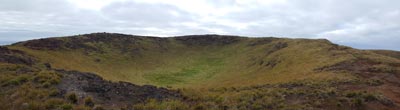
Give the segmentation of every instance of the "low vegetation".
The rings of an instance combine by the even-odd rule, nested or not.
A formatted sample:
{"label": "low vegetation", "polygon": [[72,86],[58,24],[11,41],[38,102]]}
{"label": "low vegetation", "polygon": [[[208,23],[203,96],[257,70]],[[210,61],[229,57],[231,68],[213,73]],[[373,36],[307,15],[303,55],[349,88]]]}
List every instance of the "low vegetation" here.
{"label": "low vegetation", "polygon": [[388,109],[400,109],[399,86],[400,82],[400,63],[398,52],[392,51],[381,51],[359,50],[333,44],[326,40],[291,39],[269,38],[251,38],[232,36],[210,35],[188,36],[163,38],[104,33],[96,33],[75,36],[34,40],[23,42],[0,48],[0,110],[18,109],[42,110],[46,109],[63,110],[102,110],[115,109],[128,110],[133,109],[156,110],[160,109],[175,110],[246,110],[285,109],[289,110],[298,109],[371,109],[375,110]]}

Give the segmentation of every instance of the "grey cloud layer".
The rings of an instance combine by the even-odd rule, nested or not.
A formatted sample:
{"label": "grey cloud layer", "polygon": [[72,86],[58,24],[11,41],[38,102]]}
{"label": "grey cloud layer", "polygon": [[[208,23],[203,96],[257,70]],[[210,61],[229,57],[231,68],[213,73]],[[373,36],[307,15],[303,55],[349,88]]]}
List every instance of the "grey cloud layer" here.
{"label": "grey cloud layer", "polygon": [[0,3],[0,41],[5,42],[23,40],[41,37],[52,36],[58,36],[96,32],[118,32],[132,34],[169,36],[191,34],[205,34],[209,33],[222,34],[229,34],[251,36],[267,36],[290,37],[315,38],[326,38],[335,42],[360,48],[393,49],[400,50],[400,9],[398,5],[400,1],[396,0],[282,0],[280,1],[276,0],[266,3],[261,0],[248,0],[244,1],[236,0],[223,0],[216,2],[213,0],[203,0],[210,7],[204,7],[204,12],[197,12],[175,3],[171,2],[144,2],[128,0],[122,1],[115,1],[103,7],[99,10],[92,10],[81,8],[67,1],[59,0],[2,0]]}

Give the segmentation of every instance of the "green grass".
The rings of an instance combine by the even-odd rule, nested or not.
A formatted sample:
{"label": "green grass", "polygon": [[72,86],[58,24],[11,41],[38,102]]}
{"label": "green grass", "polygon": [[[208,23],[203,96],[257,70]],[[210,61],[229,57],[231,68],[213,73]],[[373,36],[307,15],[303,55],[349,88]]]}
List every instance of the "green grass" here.
{"label": "green grass", "polygon": [[[400,68],[396,67],[400,62],[397,57],[397,53],[358,50],[332,44],[325,40],[289,39],[253,38],[240,38],[237,42],[230,44],[188,45],[172,38],[167,38],[165,43],[149,38],[141,37],[133,42],[124,43],[125,40],[114,39],[108,42],[86,42],[82,44],[94,48],[98,51],[79,49],[35,50],[25,47],[21,43],[7,47],[23,51],[36,58],[41,63],[50,63],[53,68],[95,73],[107,80],[116,81],[125,81],[141,85],[153,85],[167,87],[180,91],[186,100],[169,100],[159,101],[151,99],[144,103],[140,103],[132,106],[137,109],[184,109],[193,110],[209,109],[213,110],[228,109],[309,109],[321,108],[343,109],[364,107],[368,104],[390,103],[391,101],[382,96],[375,87],[381,87],[387,83],[382,79],[363,79],[359,76],[348,71],[319,71],[320,68],[328,67],[342,62],[355,61],[359,59],[367,59],[380,64],[374,65],[369,65],[371,70],[386,73],[398,73]],[[3,109],[23,104],[23,101],[32,101],[29,106],[33,109],[80,109],[97,108],[89,101],[68,97],[51,97],[58,92],[54,87],[60,80],[60,76],[49,70],[45,69],[44,65],[35,65],[31,67],[4,63],[0,63],[0,81],[1,87],[15,87],[0,90],[0,104],[4,104]],[[22,68],[40,68],[29,74],[15,74]],[[10,94],[18,96],[11,104],[7,102]],[[72,43],[72,38],[56,38]],[[90,39],[80,35],[80,39]],[[374,89],[372,91],[364,92],[362,90]],[[44,105],[38,102],[45,102]],[[93,101],[97,100],[94,96]]]}
{"label": "green grass", "polygon": [[203,60],[201,60],[193,65],[181,69],[177,71],[172,72],[167,70],[161,70],[156,72],[150,73],[145,74],[144,78],[156,83],[158,85],[168,85],[181,84],[185,84],[190,83],[197,80],[206,80],[214,76],[218,71],[223,64],[223,63],[222,59],[214,58],[207,58]]}
{"label": "green grass", "polygon": [[147,75],[146,73],[145,78],[151,80],[151,81],[156,83],[160,85],[169,85],[179,83],[183,83],[188,81],[183,81],[189,77],[193,77],[195,75],[199,73],[199,70],[195,69],[181,69],[183,70],[173,73],[152,73]]}
{"label": "green grass", "polygon": [[[44,50],[34,50],[18,45],[9,46],[10,48],[24,51],[33,56],[35,56],[43,62],[49,62],[53,67],[62,69],[83,71],[96,73],[106,79],[116,81],[126,81],[141,85],[148,84],[161,86],[184,87],[198,88],[207,87],[240,86],[245,86],[259,84],[268,84],[283,83],[294,80],[313,79],[325,80],[333,78],[346,79],[353,76],[345,73],[339,74],[328,72],[316,72],[315,69],[335,64],[344,61],[354,59],[354,55],[349,53],[359,52],[358,50],[350,49],[345,50],[333,49],[334,45],[325,40],[287,39],[275,39],[267,43],[250,46],[253,42],[258,42],[268,38],[240,38],[239,41],[232,44],[220,45],[209,45],[205,46],[195,45],[186,45],[171,38],[166,39],[169,42],[160,44],[150,39],[142,38],[139,43],[131,43],[122,45],[122,41],[110,42],[88,42],[83,44],[92,47],[103,52],[93,52],[80,49]],[[120,45],[125,48],[137,48],[142,50],[131,53],[123,53]],[[286,44],[287,48],[280,48],[275,45]],[[269,63],[275,63],[274,66],[265,66]],[[59,38],[67,40],[68,42],[68,38]]]}

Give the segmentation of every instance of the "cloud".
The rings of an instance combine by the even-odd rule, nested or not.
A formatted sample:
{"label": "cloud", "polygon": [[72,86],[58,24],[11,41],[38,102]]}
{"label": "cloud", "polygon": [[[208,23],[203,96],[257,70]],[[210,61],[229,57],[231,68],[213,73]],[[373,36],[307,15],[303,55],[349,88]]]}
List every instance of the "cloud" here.
{"label": "cloud", "polygon": [[400,50],[400,21],[400,8],[396,5],[400,4],[399,0],[304,0],[300,1],[296,0],[199,0],[192,1],[182,0],[66,0],[60,0],[56,1],[52,0],[2,0],[0,3],[0,41],[17,41],[44,37],[69,35],[96,32],[117,32],[131,34],[146,35],[169,36],[192,34],[227,34],[249,36],[267,36],[313,38],[325,38],[337,43],[360,48],[391,49]]}
{"label": "cloud", "polygon": [[102,8],[102,14],[107,17],[115,21],[140,25],[145,26],[162,26],[165,24],[175,24],[180,22],[184,22],[188,21],[192,19],[190,13],[181,10],[174,6],[166,4],[155,4],[143,3],[130,1],[127,1],[123,2],[116,2],[106,6],[106,7]]}

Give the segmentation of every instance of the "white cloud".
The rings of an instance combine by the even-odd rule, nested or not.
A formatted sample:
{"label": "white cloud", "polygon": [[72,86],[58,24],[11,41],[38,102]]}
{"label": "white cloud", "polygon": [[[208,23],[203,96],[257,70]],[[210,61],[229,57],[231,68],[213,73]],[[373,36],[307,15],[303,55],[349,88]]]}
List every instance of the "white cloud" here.
{"label": "white cloud", "polygon": [[115,32],[144,35],[170,36],[192,34],[206,34],[210,33],[219,34],[228,34],[250,36],[271,36],[313,38],[326,38],[340,44],[344,44],[361,48],[371,48],[394,49],[400,50],[400,21],[400,9],[398,0],[300,0],[211,0],[102,0],[28,0],[2,0],[0,3],[0,41],[15,41],[50,36],[58,36],[87,33],[96,32]]}
{"label": "white cloud", "polygon": [[124,1],[122,0],[66,0],[71,3],[77,7],[83,9],[98,10],[99,10],[104,7],[110,4],[111,3],[118,1]]}

